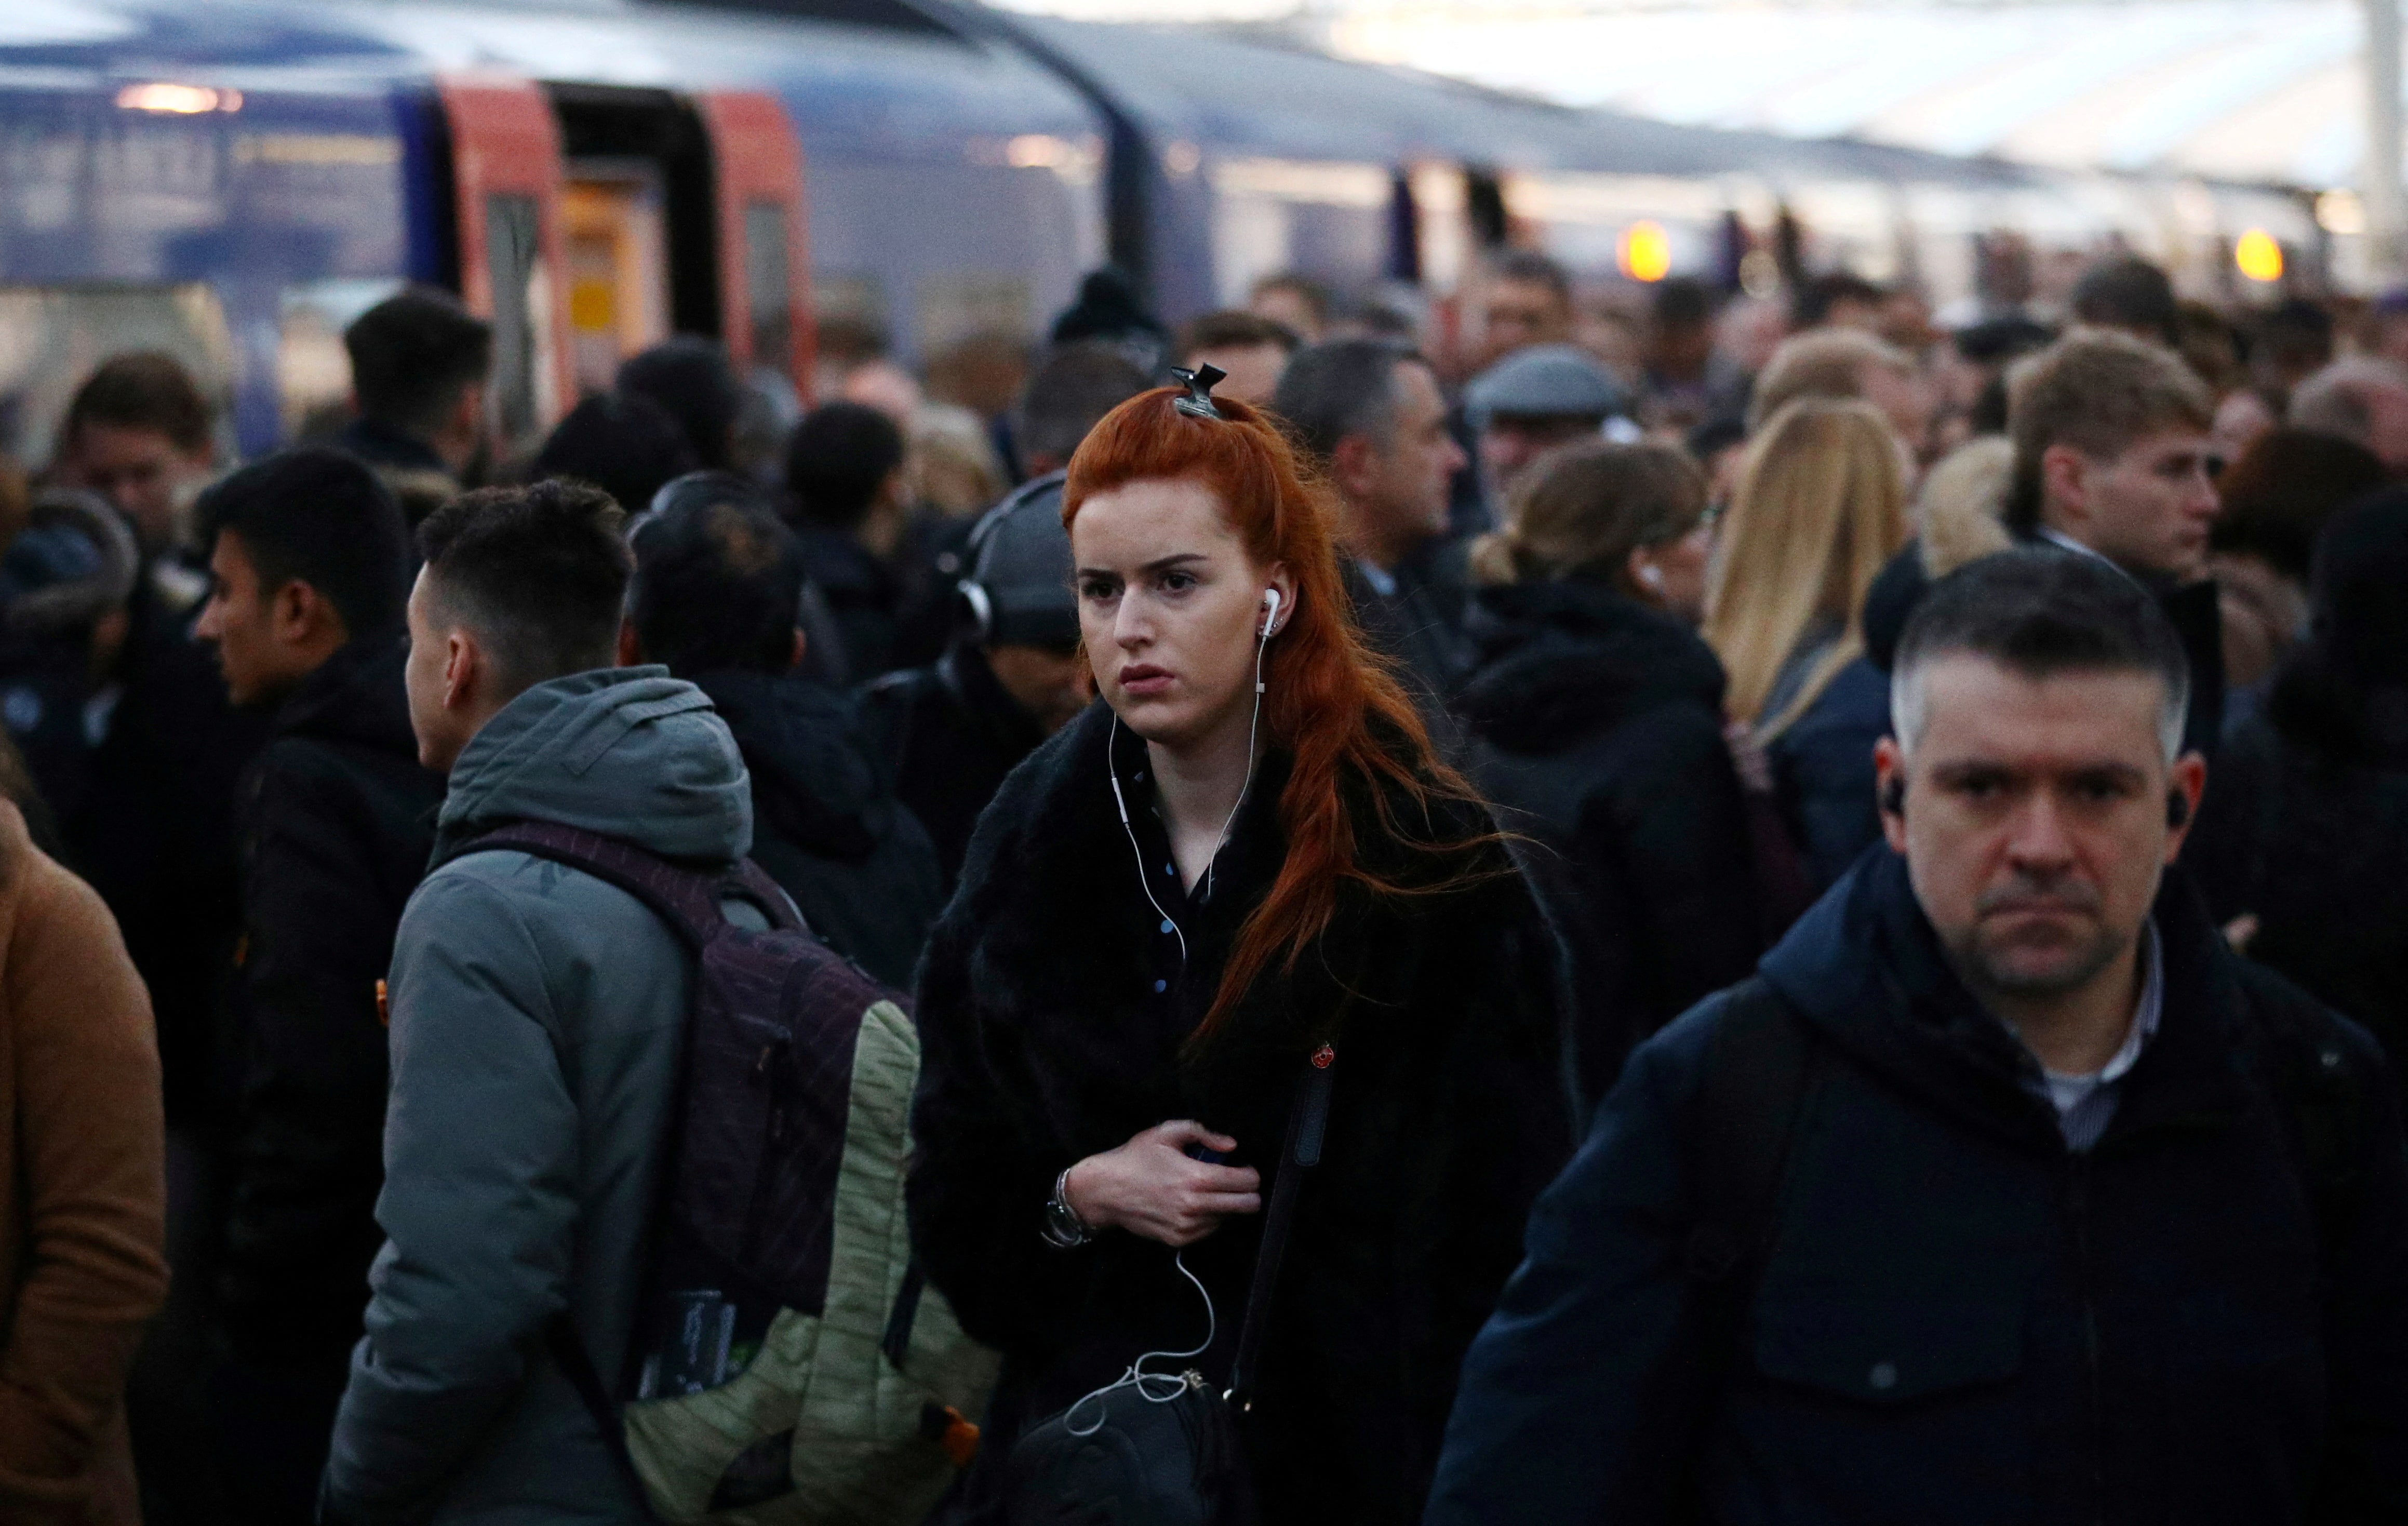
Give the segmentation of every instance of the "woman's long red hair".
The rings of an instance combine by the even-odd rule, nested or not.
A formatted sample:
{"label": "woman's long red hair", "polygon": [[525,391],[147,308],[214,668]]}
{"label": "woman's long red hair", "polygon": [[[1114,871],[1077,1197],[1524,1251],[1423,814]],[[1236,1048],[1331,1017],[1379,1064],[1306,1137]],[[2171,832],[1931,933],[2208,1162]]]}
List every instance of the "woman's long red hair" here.
{"label": "woman's long red hair", "polygon": [[[1279,805],[1287,846],[1281,870],[1265,898],[1241,925],[1212,1003],[1195,1038],[1209,1038],[1273,961],[1288,971],[1329,925],[1342,883],[1352,881],[1383,897],[1427,894],[1464,881],[1456,875],[1408,881],[1363,866],[1345,795],[1349,779],[1365,784],[1383,830],[1413,842],[1394,807],[1409,802],[1426,823],[1433,801],[1478,799],[1464,778],[1437,756],[1408,692],[1361,636],[1340,571],[1334,537],[1335,505],[1325,487],[1300,464],[1286,437],[1262,413],[1233,400],[1215,400],[1225,420],[1199,419],[1172,407],[1184,390],[1165,387],[1131,398],[1101,421],[1080,446],[1068,467],[1061,517],[1068,528],[1089,496],[1136,480],[1197,480],[1215,491],[1249,555],[1260,566],[1284,563],[1297,583],[1297,599],[1267,654],[1263,718],[1272,743],[1288,752],[1293,764]],[[1425,842],[1434,852],[1460,851],[1492,834],[1464,840]]]}

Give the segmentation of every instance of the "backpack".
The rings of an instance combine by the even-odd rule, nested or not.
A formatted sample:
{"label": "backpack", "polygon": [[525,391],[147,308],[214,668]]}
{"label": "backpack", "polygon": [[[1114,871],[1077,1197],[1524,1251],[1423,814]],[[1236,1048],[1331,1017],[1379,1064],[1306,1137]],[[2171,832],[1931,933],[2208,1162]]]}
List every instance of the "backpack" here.
{"label": "backpack", "polygon": [[[514,849],[589,874],[643,901],[696,953],[695,977],[626,1369],[607,1386],[565,1312],[545,1331],[548,1349],[580,1393],[650,1517],[665,1522],[913,1524],[923,1519],[969,1460],[1000,1359],[969,1340],[912,1261],[903,1194],[920,1046],[904,1001],[816,940],[776,884],[749,861],[730,871],[687,868],[611,838],[555,824],[530,821],[480,837],[474,849]],[[760,932],[728,920],[725,900],[752,904],[771,923]]]}

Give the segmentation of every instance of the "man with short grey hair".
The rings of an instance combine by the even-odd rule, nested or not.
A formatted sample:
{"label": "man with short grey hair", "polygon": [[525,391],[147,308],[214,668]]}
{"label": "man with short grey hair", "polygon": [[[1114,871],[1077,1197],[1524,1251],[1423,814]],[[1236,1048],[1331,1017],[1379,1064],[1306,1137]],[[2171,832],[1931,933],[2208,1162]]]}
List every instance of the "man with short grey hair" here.
{"label": "man with short grey hair", "polygon": [[1710,998],[1636,1050],[1576,1159],[1534,1209],[1523,1264],[1468,1358],[1427,1517],[1430,1526],[1534,1519],[1761,1526],[1803,1521],[2394,1521],[2408,1492],[2408,1155],[2383,1057],[2369,1034],[2229,950],[2175,866],[2207,767],[2180,745],[2186,674],[2181,642],[2146,590],[2100,559],[2027,549],[1981,560],[1935,583],[1906,628],[1895,667],[1895,733],[1877,753],[1886,846],[1874,848],[1763,961],[1758,977]]}
{"label": "man with short grey hair", "polygon": [[2395,478],[2408,473],[2408,367],[2387,358],[2360,355],[2336,360],[2309,377],[2294,392],[2289,408],[2289,422],[2296,428],[2350,441],[2372,451]]}
{"label": "man with short grey hair", "polygon": [[1426,553],[1449,528],[1449,480],[1466,459],[1446,426],[1446,406],[1433,369],[1418,353],[1390,339],[1340,339],[1307,348],[1291,359],[1270,406],[1288,425],[1339,498],[1344,573],[1358,618],[1377,647],[1407,665],[1433,716],[1468,674],[1470,657],[1458,629],[1459,599],[1449,598],[1426,568]]}

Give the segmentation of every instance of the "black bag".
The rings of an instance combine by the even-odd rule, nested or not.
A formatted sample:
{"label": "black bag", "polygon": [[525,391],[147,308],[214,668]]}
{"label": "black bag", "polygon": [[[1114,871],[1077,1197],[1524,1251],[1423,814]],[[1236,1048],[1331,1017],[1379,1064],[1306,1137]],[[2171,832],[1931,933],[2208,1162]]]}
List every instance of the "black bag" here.
{"label": "black bag", "polygon": [[1227,1393],[1214,1394],[1201,1373],[1138,1373],[1030,1427],[1006,1462],[1003,1519],[1017,1526],[1249,1526],[1259,1518],[1238,1423],[1247,1410],[1268,1311],[1304,1173],[1318,1162],[1326,1134],[1335,1056],[1326,1044],[1313,1054],[1290,1121],[1284,1165],[1273,1188]]}

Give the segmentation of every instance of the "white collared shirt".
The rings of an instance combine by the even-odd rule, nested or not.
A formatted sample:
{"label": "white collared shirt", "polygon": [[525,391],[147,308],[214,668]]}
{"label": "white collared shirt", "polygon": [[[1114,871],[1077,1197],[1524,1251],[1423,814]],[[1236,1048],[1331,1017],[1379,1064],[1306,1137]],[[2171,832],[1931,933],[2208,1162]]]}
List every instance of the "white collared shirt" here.
{"label": "white collared shirt", "polygon": [[2066,1075],[2042,1069],[2041,1076],[2045,1094],[2056,1110],[2069,1148],[2077,1153],[2087,1152],[2104,1133],[2114,1113],[2123,1081],[2162,1021],[2164,977],[2161,943],[2151,921],[2143,929],[2143,986],[2123,1045],[2100,1071],[2087,1075]]}

